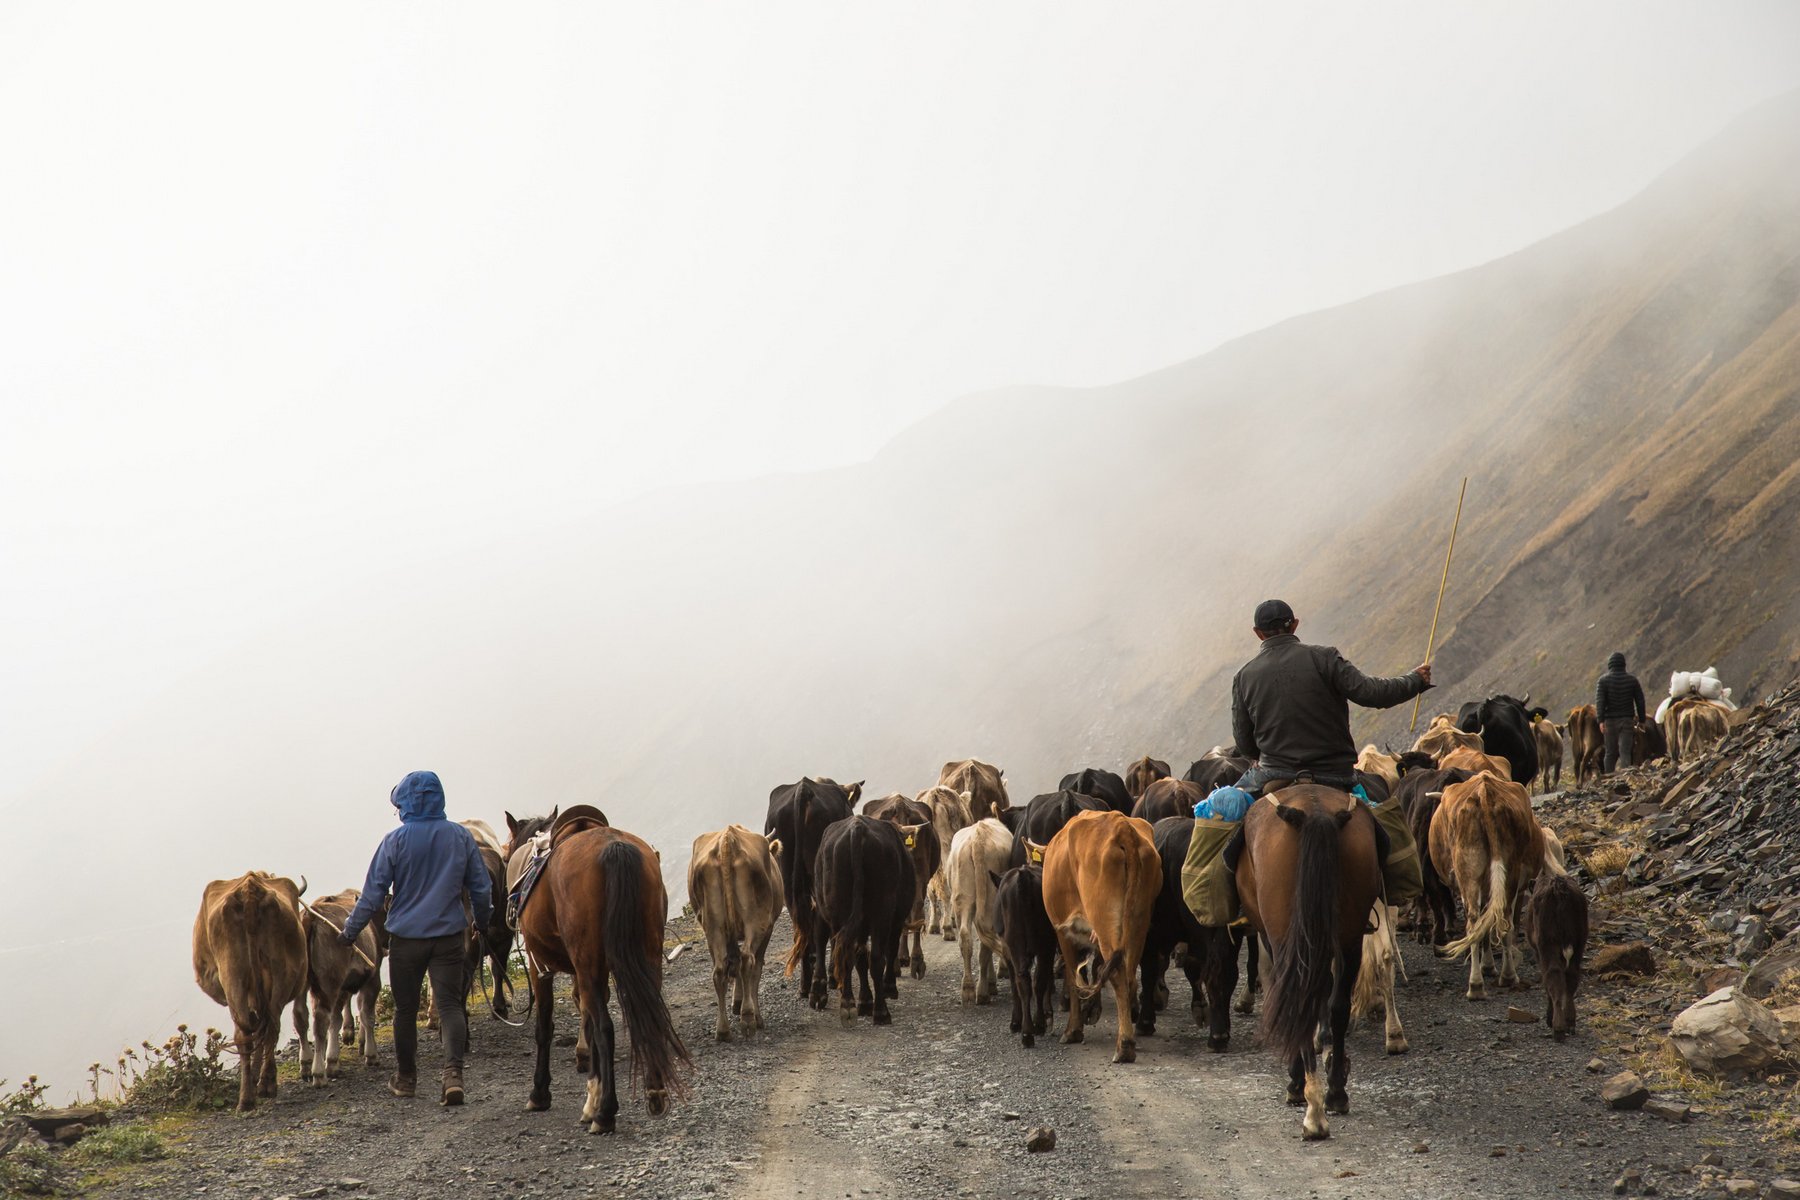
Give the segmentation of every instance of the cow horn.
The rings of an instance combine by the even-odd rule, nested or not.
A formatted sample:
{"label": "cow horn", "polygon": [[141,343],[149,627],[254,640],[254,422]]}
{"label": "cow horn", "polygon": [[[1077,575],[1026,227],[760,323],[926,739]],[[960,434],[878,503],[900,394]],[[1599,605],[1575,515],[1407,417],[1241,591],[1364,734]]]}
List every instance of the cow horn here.
{"label": "cow horn", "polygon": [[297,896],[303,896],[307,889],[308,885],[306,876],[303,873],[297,894]]}
{"label": "cow horn", "polygon": [[1430,799],[1441,799],[1444,793],[1440,791],[1439,791],[1425,793],[1425,798]]}
{"label": "cow horn", "polygon": [[1520,703],[1522,708],[1529,705],[1529,703],[1531,694],[1528,689]]}

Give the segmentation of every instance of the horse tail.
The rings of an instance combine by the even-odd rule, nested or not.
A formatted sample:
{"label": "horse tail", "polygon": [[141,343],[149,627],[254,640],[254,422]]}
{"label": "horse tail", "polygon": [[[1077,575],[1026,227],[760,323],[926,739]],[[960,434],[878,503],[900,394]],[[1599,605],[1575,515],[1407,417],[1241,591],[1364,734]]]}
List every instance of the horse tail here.
{"label": "horse tail", "polygon": [[1340,948],[1337,941],[1339,885],[1341,875],[1340,822],[1328,813],[1278,805],[1276,811],[1284,822],[1299,830],[1300,842],[1295,901],[1286,935],[1274,945],[1262,1022],[1262,1039],[1285,1059],[1293,1059],[1311,1049],[1331,995]]}
{"label": "horse tail", "polygon": [[[864,871],[850,863],[850,912],[844,923],[833,936],[830,945],[834,983],[839,989],[847,988],[858,947],[866,936],[867,917],[865,899]],[[867,836],[862,831],[852,830],[850,836],[855,837]]]}
{"label": "horse tail", "polygon": [[794,935],[793,944],[784,964],[784,976],[791,977],[796,967],[805,957],[810,945],[812,881],[811,866],[802,850],[808,813],[810,793],[803,780],[795,799],[792,837],[783,841],[782,865],[785,879],[789,882],[793,899],[790,905],[790,918]]}
{"label": "horse tail", "polygon": [[678,1094],[682,1089],[678,1069],[692,1061],[676,1030],[662,994],[659,951],[649,943],[644,883],[645,861],[638,847],[620,838],[609,843],[598,856],[603,878],[604,948],[630,1039],[630,1068],[634,1087],[647,1079],[663,1081],[663,1086]]}

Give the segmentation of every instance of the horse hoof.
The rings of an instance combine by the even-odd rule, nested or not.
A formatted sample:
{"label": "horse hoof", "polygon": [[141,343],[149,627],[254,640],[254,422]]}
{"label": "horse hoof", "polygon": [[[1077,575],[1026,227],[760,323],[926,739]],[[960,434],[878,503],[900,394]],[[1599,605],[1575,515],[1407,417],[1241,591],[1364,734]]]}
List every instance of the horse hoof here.
{"label": "horse hoof", "polygon": [[850,1007],[844,1007],[839,1010],[840,1021],[843,1026],[848,1027],[853,1024],[856,1016],[856,1010]]}
{"label": "horse hoof", "polygon": [[668,1108],[667,1092],[661,1089],[647,1090],[647,1112],[652,1117],[661,1117],[667,1112]]}
{"label": "horse hoof", "polygon": [[531,1112],[547,1111],[550,1107],[550,1098],[546,1095],[541,1097],[534,1095],[527,1100],[526,1111]]}
{"label": "horse hoof", "polygon": [[875,1007],[874,1003],[869,1001],[865,1001],[857,1004],[855,1011],[858,1016],[865,1016],[873,1014]]}
{"label": "horse hoof", "polygon": [[577,1073],[584,1076],[590,1074],[590,1059],[588,1055],[578,1053],[575,1058]]}
{"label": "horse hoof", "polygon": [[1136,1058],[1135,1047],[1132,1043],[1127,1043],[1117,1048],[1111,1062],[1117,1064],[1127,1064],[1134,1063]]}
{"label": "horse hoof", "polygon": [[923,978],[926,972],[925,964],[922,956],[912,962],[911,969],[911,977],[915,979],[919,979]]}
{"label": "horse hoof", "polygon": [[890,1025],[892,1020],[891,1014],[884,1009],[877,1009],[872,1016],[873,1024],[880,1026]]}
{"label": "horse hoof", "polygon": [[1136,1035],[1140,1037],[1150,1037],[1155,1035],[1155,1028],[1154,1024],[1134,1023],[1135,1031]]}
{"label": "horse hoof", "polygon": [[990,1006],[993,1001],[992,995],[985,995],[977,994],[975,1001],[978,1006]]}
{"label": "horse hoof", "polygon": [[1210,1050],[1215,1053],[1225,1053],[1229,1045],[1229,1040],[1228,1036],[1209,1036],[1208,1041],[1208,1045]]}
{"label": "horse hoof", "polygon": [[1023,1048],[1033,1048],[1035,1044],[1035,1036],[1030,1032],[1025,1032],[1021,1038]]}
{"label": "horse hoof", "polygon": [[614,1131],[614,1121],[610,1119],[595,1119],[588,1128],[591,1135],[611,1135]]}
{"label": "horse hoof", "polygon": [[1347,1094],[1341,1095],[1335,1095],[1328,1094],[1325,1101],[1325,1108],[1327,1113],[1339,1115],[1349,1115],[1349,1104]]}
{"label": "horse hoof", "polygon": [[1286,1091],[1286,1104],[1295,1107],[1302,1107],[1306,1105],[1306,1100],[1303,1089],[1290,1088]]}

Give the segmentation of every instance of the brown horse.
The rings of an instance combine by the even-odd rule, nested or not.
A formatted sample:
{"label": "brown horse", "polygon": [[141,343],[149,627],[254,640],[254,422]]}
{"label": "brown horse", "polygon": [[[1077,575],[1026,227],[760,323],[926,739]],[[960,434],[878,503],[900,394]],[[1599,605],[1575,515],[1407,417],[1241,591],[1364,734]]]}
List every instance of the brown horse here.
{"label": "brown horse", "polygon": [[614,1066],[615,1029],[608,1005],[610,973],[630,1037],[630,1061],[633,1083],[643,1087],[650,1115],[666,1112],[670,1093],[682,1091],[681,1072],[691,1061],[675,1029],[661,991],[663,933],[668,909],[656,851],[639,838],[590,819],[578,819],[557,828],[549,861],[518,922],[532,968],[531,986],[536,1007],[536,1066],[527,1110],[541,1111],[550,1107],[550,1050],[553,1034],[553,979],[557,972],[573,975],[584,1037],[589,1046],[587,1097],[580,1119],[596,1134],[613,1133],[618,1106]]}
{"label": "brown horse", "polygon": [[[1312,784],[1295,784],[1255,803],[1245,818],[1245,845],[1235,874],[1245,913],[1272,949],[1261,1030],[1266,1044],[1290,1063],[1289,1104],[1306,1106],[1302,1137],[1310,1141],[1330,1136],[1325,1113],[1348,1113],[1348,1059],[1344,1046],[1354,984],[1360,972],[1365,922],[1378,892],[1380,878],[1374,818],[1366,806],[1342,791]],[[1328,1019],[1331,1043],[1326,1086],[1321,1097],[1316,1040]]]}

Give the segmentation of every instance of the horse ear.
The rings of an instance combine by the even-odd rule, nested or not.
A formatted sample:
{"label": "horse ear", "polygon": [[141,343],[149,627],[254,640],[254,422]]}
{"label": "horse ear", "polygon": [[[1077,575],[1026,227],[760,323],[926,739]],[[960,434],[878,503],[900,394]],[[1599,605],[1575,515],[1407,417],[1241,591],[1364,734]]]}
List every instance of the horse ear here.
{"label": "horse ear", "polygon": [[553,825],[560,813],[560,803],[551,810],[549,815],[546,819],[547,824]]}
{"label": "horse ear", "polygon": [[517,819],[508,811],[503,814],[510,833],[516,837],[519,826]]}

